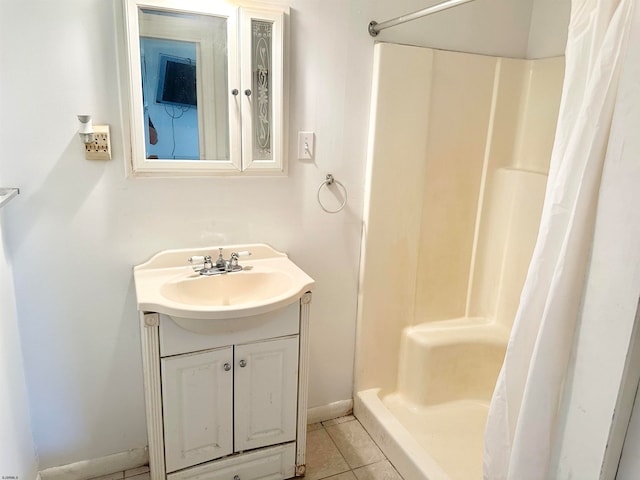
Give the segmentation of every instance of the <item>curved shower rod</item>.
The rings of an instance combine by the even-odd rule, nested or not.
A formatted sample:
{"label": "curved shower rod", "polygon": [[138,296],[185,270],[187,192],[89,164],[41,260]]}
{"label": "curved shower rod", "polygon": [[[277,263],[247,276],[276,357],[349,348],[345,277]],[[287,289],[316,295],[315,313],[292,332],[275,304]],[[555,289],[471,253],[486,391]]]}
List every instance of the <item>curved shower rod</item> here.
{"label": "curved shower rod", "polygon": [[400,16],[390,20],[378,24],[376,21],[371,21],[368,26],[369,34],[374,37],[382,30],[404,23],[426,16],[473,1],[475,0],[446,0],[446,1],[414,12],[406,15]]}

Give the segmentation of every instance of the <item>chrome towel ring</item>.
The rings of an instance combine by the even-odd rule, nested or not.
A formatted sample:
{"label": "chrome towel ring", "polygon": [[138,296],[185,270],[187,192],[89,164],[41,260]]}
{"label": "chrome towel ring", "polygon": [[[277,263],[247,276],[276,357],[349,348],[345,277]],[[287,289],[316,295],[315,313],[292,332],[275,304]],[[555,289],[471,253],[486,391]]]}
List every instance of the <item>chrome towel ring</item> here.
{"label": "chrome towel ring", "polygon": [[[327,174],[324,181],[320,185],[317,192],[317,200],[320,206],[325,212],[333,214],[341,211],[345,206],[347,202],[347,191],[345,186],[340,182],[334,179],[333,174]],[[328,187],[334,183],[338,185],[342,190],[344,194],[344,198],[341,204],[338,208],[334,210],[330,210],[325,207],[322,203],[320,195],[323,187]]]}

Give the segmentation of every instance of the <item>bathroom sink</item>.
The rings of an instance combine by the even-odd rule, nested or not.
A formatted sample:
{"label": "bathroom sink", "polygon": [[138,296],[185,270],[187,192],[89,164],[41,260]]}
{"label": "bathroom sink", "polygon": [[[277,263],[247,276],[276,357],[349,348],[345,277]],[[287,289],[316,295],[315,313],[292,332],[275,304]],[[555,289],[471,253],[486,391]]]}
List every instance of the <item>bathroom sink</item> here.
{"label": "bathroom sink", "polygon": [[230,246],[223,248],[223,257],[228,258],[231,253],[246,250],[253,254],[240,263],[245,268],[241,271],[209,276],[197,274],[188,263],[189,257],[217,254],[217,248],[172,250],[160,252],[148,261],[134,268],[134,277],[139,311],[163,313],[170,316],[180,325],[193,325],[196,320],[210,321],[239,318],[266,313],[281,308],[299,300],[303,294],[311,290],[314,281],[285,255],[264,244]]}
{"label": "bathroom sink", "polygon": [[293,278],[285,273],[277,271],[256,271],[252,270],[212,276],[204,276],[197,274],[184,278],[169,281],[163,285],[160,291],[161,295],[172,301],[184,304],[207,306],[235,306],[268,301],[286,294],[293,286]]}

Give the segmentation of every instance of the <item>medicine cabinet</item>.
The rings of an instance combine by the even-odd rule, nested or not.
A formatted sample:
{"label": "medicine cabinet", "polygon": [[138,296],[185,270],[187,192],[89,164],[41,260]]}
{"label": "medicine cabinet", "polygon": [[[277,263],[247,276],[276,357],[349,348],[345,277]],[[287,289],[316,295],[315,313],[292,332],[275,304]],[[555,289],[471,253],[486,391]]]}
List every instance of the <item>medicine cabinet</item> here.
{"label": "medicine cabinet", "polygon": [[281,174],[286,171],[284,146],[285,96],[285,20],[289,10],[241,7],[219,0],[123,0],[126,36],[124,89],[128,111],[129,129],[128,172],[137,176],[179,176]]}

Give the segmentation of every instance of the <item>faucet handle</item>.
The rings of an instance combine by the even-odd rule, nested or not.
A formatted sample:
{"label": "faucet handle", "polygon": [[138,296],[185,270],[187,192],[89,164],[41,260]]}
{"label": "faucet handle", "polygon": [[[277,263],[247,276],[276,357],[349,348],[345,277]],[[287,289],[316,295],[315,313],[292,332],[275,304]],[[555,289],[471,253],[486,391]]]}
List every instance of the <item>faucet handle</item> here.
{"label": "faucet handle", "polygon": [[191,256],[188,260],[192,265],[193,270],[197,272],[204,270],[210,270],[213,266],[211,256],[208,255],[204,256]]}
{"label": "faucet handle", "polygon": [[204,268],[205,258],[204,256],[193,256],[188,259],[188,260],[192,265],[193,270],[197,272],[198,271],[202,270]]}
{"label": "faucet handle", "polygon": [[241,270],[243,269],[238,264],[238,258],[251,255],[251,252],[247,251],[242,251],[240,252],[235,252],[231,253],[230,258],[228,262],[228,270],[234,271]]}
{"label": "faucet handle", "polygon": [[231,253],[230,257],[230,261],[234,261],[236,264],[238,259],[240,257],[250,256],[251,254],[251,252],[247,251],[243,251],[239,252],[235,252]]}

